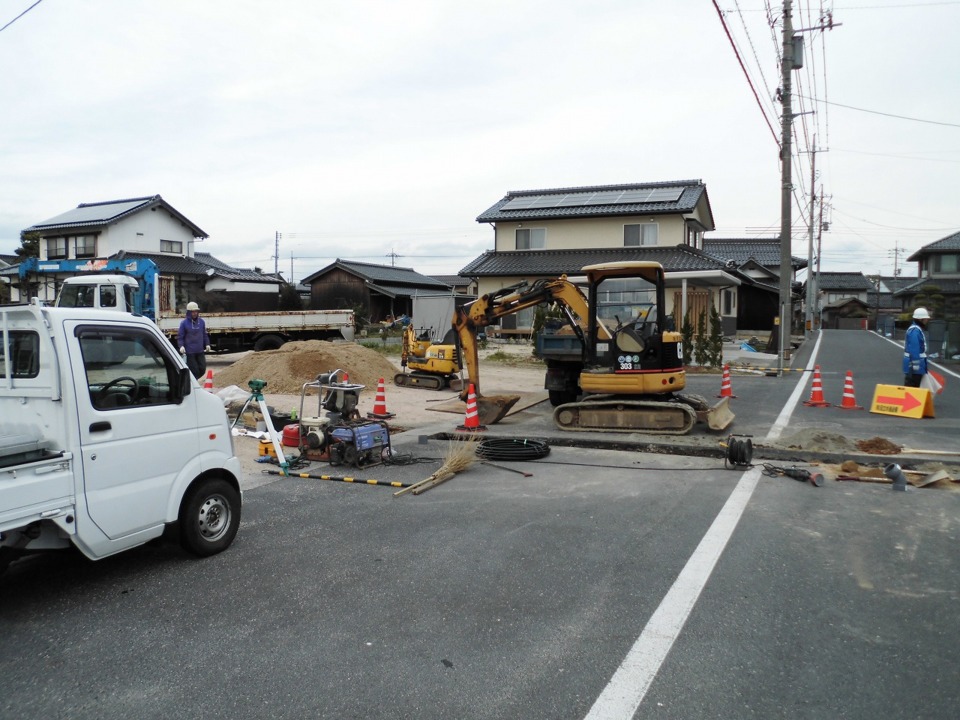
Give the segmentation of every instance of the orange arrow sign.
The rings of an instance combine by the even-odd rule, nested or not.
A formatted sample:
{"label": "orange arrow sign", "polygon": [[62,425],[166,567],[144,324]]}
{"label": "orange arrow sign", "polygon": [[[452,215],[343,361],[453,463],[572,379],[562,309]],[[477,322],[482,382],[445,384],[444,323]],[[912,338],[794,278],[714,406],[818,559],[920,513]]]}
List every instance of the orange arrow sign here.
{"label": "orange arrow sign", "polygon": [[872,405],[870,411],[875,413],[919,419],[925,417],[934,417],[933,403],[931,394],[928,389],[878,384],[875,389]]}
{"label": "orange arrow sign", "polygon": [[915,408],[920,407],[922,403],[912,394],[906,391],[902,397],[894,397],[877,395],[876,401],[885,405],[900,406],[900,412],[905,413]]}

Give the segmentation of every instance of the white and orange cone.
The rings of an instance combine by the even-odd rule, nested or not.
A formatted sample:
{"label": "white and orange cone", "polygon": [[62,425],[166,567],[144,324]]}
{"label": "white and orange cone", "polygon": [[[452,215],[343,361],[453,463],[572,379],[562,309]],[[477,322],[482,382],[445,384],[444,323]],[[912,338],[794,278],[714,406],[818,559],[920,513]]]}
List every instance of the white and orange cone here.
{"label": "white and orange cone", "polygon": [[386,419],[395,417],[395,413],[389,413],[386,406],[385,393],[384,378],[380,377],[378,383],[378,387],[372,412],[367,413],[367,418]]}
{"label": "white and orange cone", "polygon": [[737,396],[732,393],[732,387],[730,373],[728,364],[723,365],[723,373],[720,394],[716,397],[723,398],[736,398]]}
{"label": "white and orange cone", "polygon": [[839,407],[842,409],[856,409],[860,410],[864,409],[863,407],[858,405],[855,397],[852,371],[847,371],[844,387],[842,401]]}
{"label": "white and orange cone", "polygon": [[813,380],[810,398],[802,404],[814,407],[827,407],[831,405],[823,399],[822,382],[820,372],[820,365],[815,365]]}
{"label": "white and orange cone", "polygon": [[464,423],[456,428],[459,431],[476,432],[486,430],[486,426],[480,425],[477,407],[476,397],[474,384],[470,383],[468,390],[468,396]]}
{"label": "white and orange cone", "polygon": [[213,370],[207,370],[205,380],[204,378],[203,388],[208,391],[213,392],[214,388],[213,379]]}

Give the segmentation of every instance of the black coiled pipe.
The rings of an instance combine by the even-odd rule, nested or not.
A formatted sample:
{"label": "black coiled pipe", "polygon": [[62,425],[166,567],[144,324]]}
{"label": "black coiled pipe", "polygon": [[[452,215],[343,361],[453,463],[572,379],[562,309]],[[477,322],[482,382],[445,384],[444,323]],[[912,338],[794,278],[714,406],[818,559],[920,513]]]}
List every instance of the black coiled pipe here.
{"label": "black coiled pipe", "polygon": [[549,454],[550,448],[546,442],[537,440],[510,438],[496,438],[481,441],[477,446],[476,453],[479,457],[489,460],[519,461],[540,459]]}

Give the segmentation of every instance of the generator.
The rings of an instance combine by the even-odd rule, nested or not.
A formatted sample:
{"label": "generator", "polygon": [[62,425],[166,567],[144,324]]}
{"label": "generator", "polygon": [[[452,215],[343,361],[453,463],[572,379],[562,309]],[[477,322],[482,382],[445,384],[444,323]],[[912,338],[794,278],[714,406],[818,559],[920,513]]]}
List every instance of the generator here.
{"label": "generator", "polygon": [[[300,451],[302,456],[311,461],[325,461],[335,466],[343,465],[359,468],[380,464],[390,453],[389,428],[385,422],[374,420],[365,421],[360,419],[357,407],[359,394],[365,386],[349,383],[340,369],[319,375],[316,380],[304,384],[301,391],[300,430]],[[305,414],[305,399],[311,391],[319,391],[317,415]]]}
{"label": "generator", "polygon": [[389,430],[385,422],[371,421],[329,427],[327,431],[328,443],[327,447],[330,464],[334,466],[344,465],[360,468],[381,464],[389,455],[390,447]]}

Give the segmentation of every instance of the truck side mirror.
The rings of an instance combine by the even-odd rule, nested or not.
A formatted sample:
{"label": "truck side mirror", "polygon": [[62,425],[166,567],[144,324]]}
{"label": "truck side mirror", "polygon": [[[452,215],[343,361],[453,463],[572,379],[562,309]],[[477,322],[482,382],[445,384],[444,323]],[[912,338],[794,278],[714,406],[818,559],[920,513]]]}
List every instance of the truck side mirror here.
{"label": "truck side mirror", "polygon": [[179,404],[187,396],[192,392],[192,372],[187,368],[178,368],[178,383],[173,400]]}

